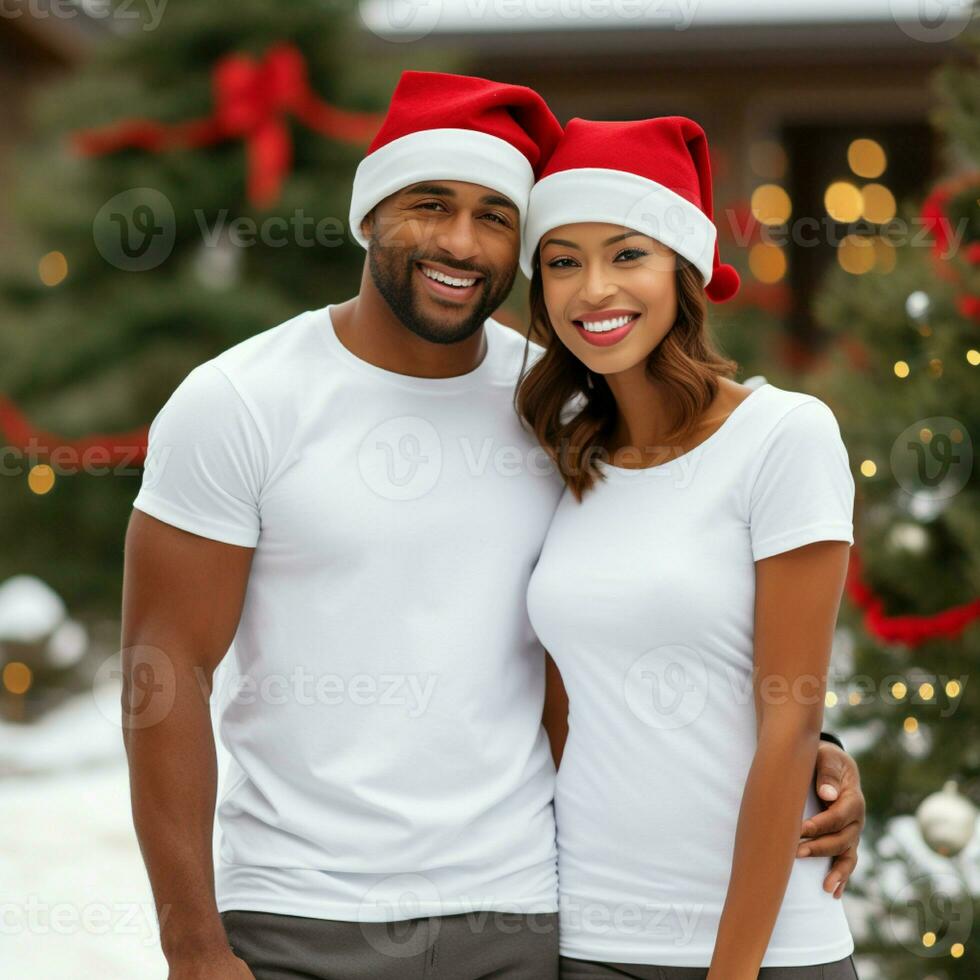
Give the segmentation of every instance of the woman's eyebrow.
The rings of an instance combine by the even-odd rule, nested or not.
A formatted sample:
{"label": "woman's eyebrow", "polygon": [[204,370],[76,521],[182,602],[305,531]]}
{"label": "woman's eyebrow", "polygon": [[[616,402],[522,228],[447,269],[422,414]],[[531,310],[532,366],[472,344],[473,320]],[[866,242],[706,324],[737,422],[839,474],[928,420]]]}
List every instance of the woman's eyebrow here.
{"label": "woman's eyebrow", "polygon": [[648,237],[643,233],[631,230],[611,237],[604,242],[603,245],[607,246],[633,236]]}
{"label": "woman's eyebrow", "polygon": [[573,242],[566,240],[554,238],[550,238],[542,243],[541,248],[549,244],[553,244],[571,248],[578,250],[581,248]]}

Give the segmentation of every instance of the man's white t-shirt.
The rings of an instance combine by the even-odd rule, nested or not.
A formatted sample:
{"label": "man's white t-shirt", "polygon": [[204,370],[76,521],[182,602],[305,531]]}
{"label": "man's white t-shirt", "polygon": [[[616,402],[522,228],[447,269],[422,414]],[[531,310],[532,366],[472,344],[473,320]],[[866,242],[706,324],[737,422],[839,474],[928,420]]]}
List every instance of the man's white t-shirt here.
{"label": "man's white t-shirt", "polygon": [[[854,482],[836,420],[828,405],[813,396],[764,384],[745,398],[710,437],[689,452],[646,470],[600,464],[607,477],[579,503],[567,492],[560,502],[528,590],[530,621],[560,670],[570,699],[569,733],[556,785],[562,955],[581,959],[688,967],[708,967],[730,878],[734,839],[744,786],[757,743],[752,680],[756,561],[818,540],[852,541]],[[793,966],[837,961],[852,953],[853,943],[841,903],[821,887],[830,863],[826,858],[797,858],[762,967]],[[803,811],[808,817],[822,808],[812,789]]]}
{"label": "man's white t-shirt", "polygon": [[144,480],[133,506],[169,524],[222,542],[255,548],[240,624],[221,670],[219,732],[231,760],[217,811],[221,840],[216,879],[218,910],[243,909],[347,920],[383,921],[475,910],[555,911],[557,906],[553,763],[543,725],[544,657],[528,621],[525,589],[563,486],[543,451],[521,426],[511,403],[526,344],[521,335],[492,320],[486,321],[487,354],[475,370],[455,378],[423,379],[390,372],[360,359],[339,342],[327,308],[306,312],[240,343],[190,371],[152,422]]}

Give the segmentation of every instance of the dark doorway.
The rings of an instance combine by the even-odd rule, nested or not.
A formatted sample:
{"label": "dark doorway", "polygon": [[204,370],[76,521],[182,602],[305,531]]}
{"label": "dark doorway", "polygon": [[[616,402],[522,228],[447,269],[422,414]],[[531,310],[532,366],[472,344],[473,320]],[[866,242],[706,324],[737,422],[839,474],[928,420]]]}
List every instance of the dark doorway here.
{"label": "dark doorway", "polygon": [[[836,220],[827,211],[824,198],[828,187],[838,181],[850,182],[860,189],[870,184],[884,185],[898,203],[900,215],[903,203],[916,203],[924,194],[932,180],[936,138],[931,128],[925,123],[874,123],[870,121],[864,124],[826,125],[809,123],[784,125],[781,139],[788,158],[788,169],[785,186],[792,202],[791,233],[787,243],[788,276],[792,305],[788,327],[806,349],[819,350],[822,340],[812,315],[811,301],[828,266],[838,261],[837,246],[848,234],[875,235],[882,225],[859,216],[856,220]],[[873,141],[885,151],[885,167],[879,176],[860,176],[850,167],[848,150],[856,139]],[[812,219],[806,229],[800,234],[800,218]]]}

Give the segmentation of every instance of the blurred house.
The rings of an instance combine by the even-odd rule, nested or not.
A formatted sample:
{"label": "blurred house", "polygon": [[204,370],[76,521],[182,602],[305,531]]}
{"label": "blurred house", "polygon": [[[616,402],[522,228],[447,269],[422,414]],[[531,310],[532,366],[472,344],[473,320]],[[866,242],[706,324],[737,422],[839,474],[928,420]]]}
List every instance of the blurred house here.
{"label": "blurred house", "polygon": [[[0,97],[3,107],[3,124],[0,128],[0,187],[10,186],[12,164],[11,151],[26,135],[29,123],[30,96],[42,82],[72,70],[86,57],[94,42],[104,31],[103,23],[84,13],[83,9],[64,4],[46,4],[21,0],[3,0],[0,16]],[[0,193],[0,249],[9,244],[11,233],[9,205],[6,197]]]}
{"label": "blurred house", "polygon": [[[929,125],[931,74],[940,63],[958,55],[955,43],[967,20],[970,0],[951,0],[933,7],[916,0],[400,0],[362,0],[365,49],[399,57],[406,68],[445,60],[461,71],[528,84],[542,92],[563,122],[574,115],[615,120],[682,113],[700,121],[710,136],[714,172],[716,215],[724,257],[738,260],[745,285],[741,297],[785,315],[791,328],[804,340],[814,338],[809,302],[825,266],[837,261],[856,274],[887,270],[894,254],[880,232],[902,203],[913,203],[942,169],[938,142]],[[0,15],[0,78],[5,124],[0,130],[0,187],[10,183],[12,147],[26,135],[30,95],[38,83],[76,66],[111,28],[99,5],[38,0],[5,0]],[[0,249],[12,242],[8,205],[0,194]],[[765,234],[750,220],[753,214],[763,220]]]}
{"label": "blurred house", "polygon": [[[808,301],[827,262],[850,263],[851,271],[886,270],[892,258],[887,243],[873,241],[870,247],[835,247],[849,232],[872,239],[903,201],[913,202],[939,173],[938,143],[929,126],[931,73],[956,52],[955,40],[966,24],[969,2],[936,5],[934,21],[919,0],[597,0],[432,0],[418,4],[365,0],[361,16],[371,32],[388,42],[403,41],[407,60],[420,43],[451,53],[465,72],[533,86],[542,93],[562,121],[572,117],[627,119],[677,114],[693,117],[706,128],[712,148],[716,209],[724,257],[725,239],[738,246],[747,293],[771,293],[774,307],[785,302],[790,324],[804,339],[812,333]],[[752,212],[773,226],[769,242],[745,235]]]}

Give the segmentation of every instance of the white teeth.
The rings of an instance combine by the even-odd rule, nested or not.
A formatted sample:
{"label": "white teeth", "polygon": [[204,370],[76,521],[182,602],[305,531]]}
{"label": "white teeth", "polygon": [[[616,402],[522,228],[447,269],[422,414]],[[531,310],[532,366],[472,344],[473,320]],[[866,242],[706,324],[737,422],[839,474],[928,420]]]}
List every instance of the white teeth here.
{"label": "white teeth", "polygon": [[449,276],[441,272],[422,265],[420,267],[423,273],[428,277],[434,280],[456,287],[465,287],[473,285],[477,280],[474,278],[461,278]]}
{"label": "white teeth", "polygon": [[632,314],[611,319],[598,321],[578,321],[586,331],[600,333],[623,327],[633,319],[635,315]]}

